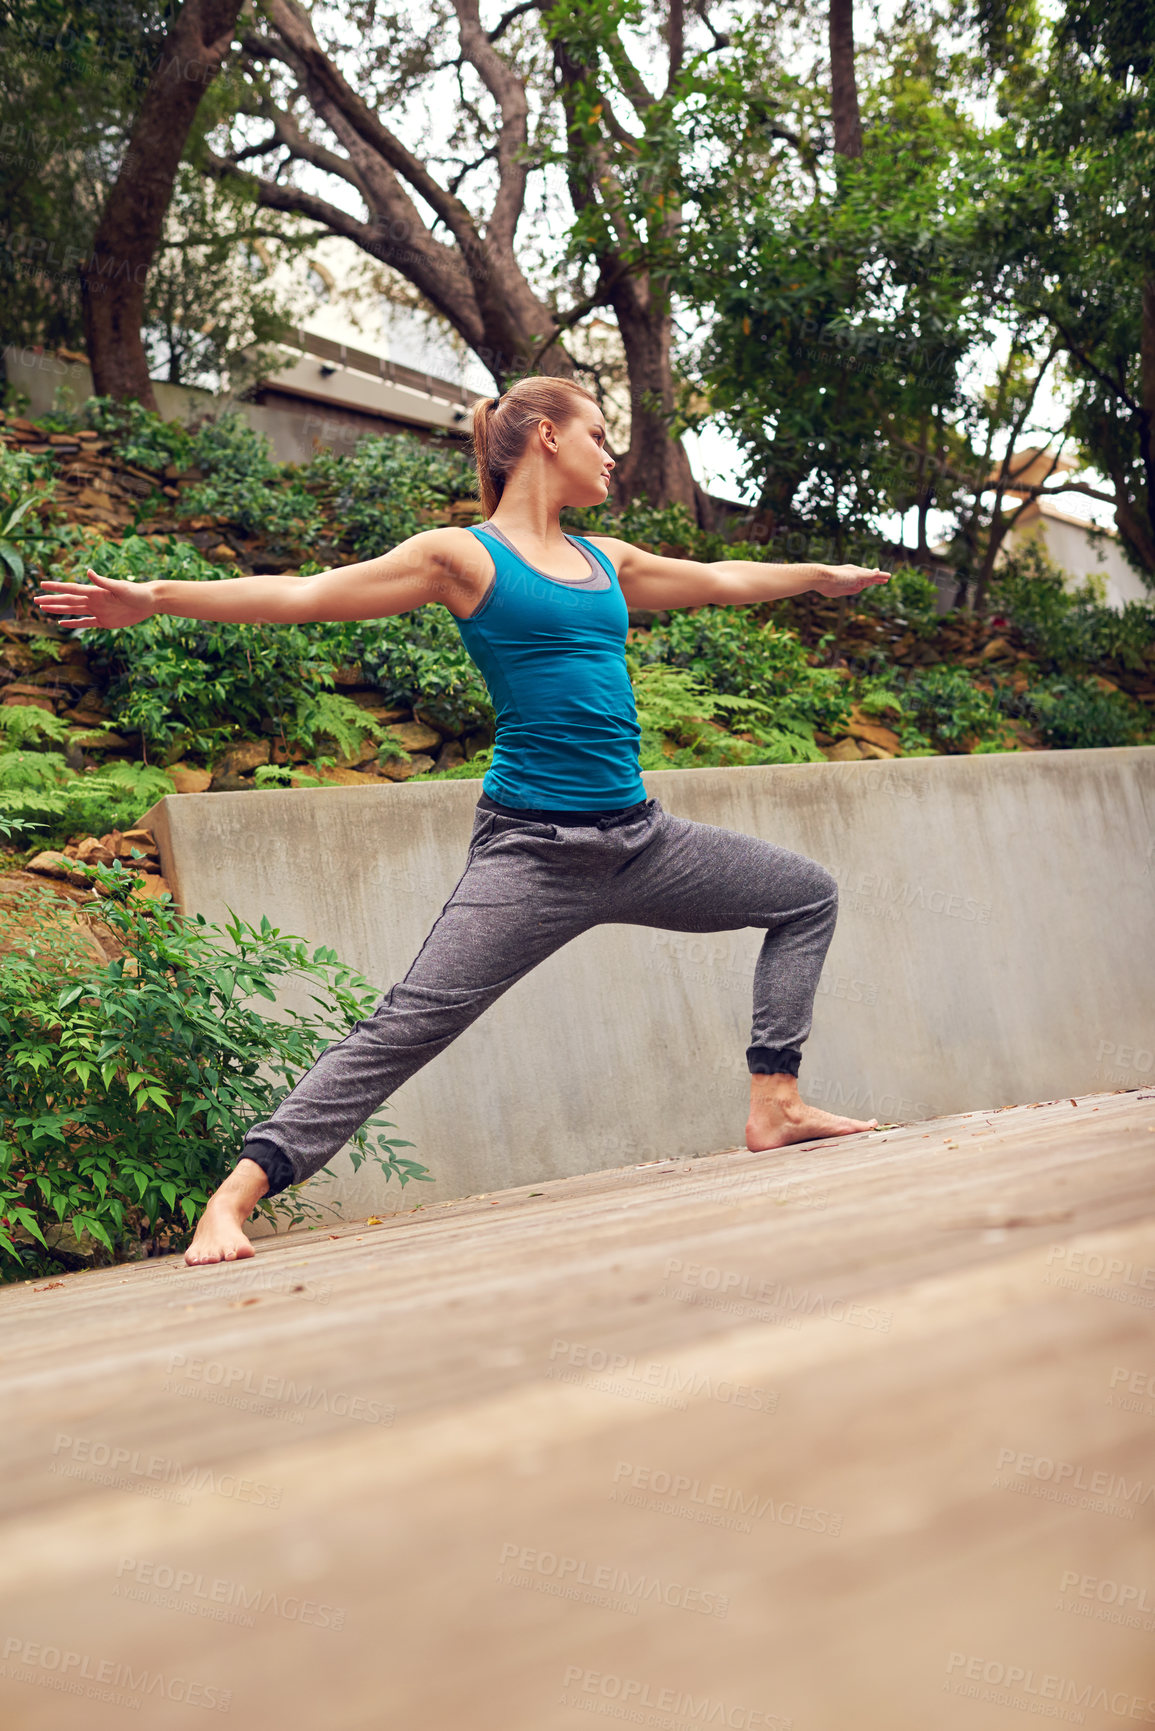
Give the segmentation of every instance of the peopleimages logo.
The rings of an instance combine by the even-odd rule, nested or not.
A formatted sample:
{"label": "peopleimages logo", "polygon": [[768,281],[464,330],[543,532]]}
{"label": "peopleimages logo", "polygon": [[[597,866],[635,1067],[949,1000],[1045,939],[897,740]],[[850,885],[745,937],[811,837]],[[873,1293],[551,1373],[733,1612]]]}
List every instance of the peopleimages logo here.
{"label": "peopleimages logo", "polygon": [[995,1476],[993,1488],[1015,1491],[1130,1519],[1134,1518],[1136,1509],[1155,1499],[1155,1486],[1105,1469],[1091,1469],[1082,1464],[1005,1448],[999,1450],[997,1466],[999,1472],[1009,1468],[1006,1479]]}
{"label": "peopleimages logo", "polygon": [[[563,1678],[560,1705],[640,1723],[658,1724],[672,1731],[679,1731],[683,1725],[725,1727],[730,1731],[790,1731],[793,1721],[783,1715],[693,1693],[681,1687],[655,1685],[647,1680],[602,1672],[576,1664],[567,1665]],[[651,1718],[655,1712],[665,1716],[659,1721]]]}
{"label": "peopleimages logo", "polygon": [[[550,1378],[577,1382],[581,1385],[634,1398],[646,1398],[685,1409],[688,1398],[707,1399],[756,1412],[774,1413],[778,1399],[777,1391],[715,1377],[709,1372],[651,1360],[640,1361],[632,1355],[609,1351],[586,1343],[555,1338],[551,1345],[547,1373]],[[606,1372],[599,1380],[588,1373]]]}
{"label": "peopleimages logo", "polygon": [[586,1597],[578,1588],[616,1600],[614,1607],[635,1614],[642,1604],[650,1601],[720,1619],[726,1618],[730,1603],[728,1595],[630,1570],[627,1566],[604,1561],[600,1562],[509,1542],[503,1543],[496,1579],[499,1584],[538,1587],[548,1582],[549,1590],[560,1589],[561,1596]]}
{"label": "peopleimages logo", "polygon": [[142,1481],[150,1481],[175,1493],[182,1493],[176,1500],[189,1500],[182,1494],[190,1490],[207,1492],[273,1508],[279,1507],[283,1487],[241,1477],[206,1466],[187,1465],[173,1459],[88,1438],[75,1438],[65,1433],[56,1434],[50,1471],[73,1477],[84,1477],[122,1489],[137,1490],[153,1488]]}
{"label": "peopleimages logo", "polygon": [[168,1367],[170,1376],[162,1386],[164,1392],[201,1398],[220,1399],[223,1403],[247,1406],[253,1402],[280,1403],[295,1410],[296,1417],[315,1411],[368,1423],[391,1425],[395,1416],[395,1408],[365,1397],[308,1383],[298,1383],[276,1374],[256,1374],[250,1367],[196,1357],[175,1350],[170,1356]]}
{"label": "peopleimages logo", "polygon": [[753,1520],[765,1519],[807,1531],[840,1536],[843,1514],[815,1505],[798,1504],[788,1499],[778,1499],[719,1484],[705,1484],[692,1476],[620,1461],[615,1466],[611,1499],[698,1521],[723,1524],[739,1531],[751,1532]]}
{"label": "peopleimages logo", "polygon": [[1155,1602],[1146,1585],[1119,1582],[1114,1580],[1081,1573],[1076,1570],[1066,1570],[1061,1574],[1059,1589],[1061,1594],[1075,1592],[1083,1599],[1096,1601],[1102,1605],[1126,1608],[1133,1606],[1137,1612],[1155,1613]]}
{"label": "peopleimages logo", "polygon": [[[755,1278],[740,1271],[667,1257],[664,1270],[666,1284],[660,1290],[660,1295],[684,1299],[689,1289],[718,1294],[723,1298],[748,1300],[771,1311],[788,1312],[792,1317],[818,1315],[855,1326],[889,1332],[893,1312],[843,1297],[833,1297],[805,1288],[794,1288],[782,1282]],[[698,1301],[692,1294],[689,1302]]]}
{"label": "peopleimages logo", "polygon": [[0,1675],[15,1681],[54,1688],[62,1692],[106,1700],[138,1710],[149,1697],[154,1707],[159,1699],[210,1710],[229,1711],[232,1691],[151,1670],[144,1666],[93,1655],[10,1634],[4,1637]]}
{"label": "peopleimages logo", "polygon": [[278,1590],[264,1588],[151,1559],[121,1558],[117,1568],[117,1581],[112,1590],[116,1596],[140,1600],[218,1620],[240,1622],[245,1626],[254,1626],[253,1613],[283,1618],[306,1626],[338,1630],[344,1628],[346,1609]]}
{"label": "peopleimages logo", "polygon": [[1039,1703],[1046,1700],[1084,1710],[1090,1708],[1104,1710],[1120,1718],[1149,1721],[1155,1713],[1155,1701],[1100,1684],[1081,1684],[1057,1674],[1037,1671],[1030,1666],[958,1652],[950,1652],[943,1685],[946,1690],[977,1699],[990,1699],[1004,1705],[1020,1706],[1040,1715],[1045,1712]]}

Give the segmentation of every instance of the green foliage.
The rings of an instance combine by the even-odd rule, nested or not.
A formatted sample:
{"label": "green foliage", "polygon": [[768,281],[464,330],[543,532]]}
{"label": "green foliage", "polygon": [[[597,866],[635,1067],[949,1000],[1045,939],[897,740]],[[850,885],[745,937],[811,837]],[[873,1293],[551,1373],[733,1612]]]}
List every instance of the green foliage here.
{"label": "green foliage", "polygon": [[410,779],[414,780],[426,781],[452,779],[482,779],[492,764],[495,749],[491,746],[478,750],[473,756],[445,769],[432,769]]}
{"label": "green foliage", "polygon": [[1104,690],[1093,679],[1071,674],[1048,676],[1031,687],[1022,696],[1018,710],[1039,728],[1048,744],[1057,749],[1073,749],[1115,747],[1144,743],[1150,732],[1150,720],[1140,706],[1123,694]]}
{"label": "green foliage", "polygon": [[33,751],[15,749],[0,752],[0,795],[12,792],[37,792],[47,788],[56,789],[67,777],[69,772],[63,754],[47,750]]}
{"label": "green foliage", "polygon": [[254,773],[254,785],[258,788],[269,788],[276,789],[302,785],[313,787],[322,785],[320,779],[287,765],[276,765],[269,764],[258,766]]}
{"label": "green foliage", "polygon": [[33,508],[51,501],[55,483],[35,457],[0,445],[0,600],[18,594],[25,580],[30,562],[43,557],[48,538]]}
{"label": "green foliage", "polygon": [[320,450],[309,467],[310,480],[324,489],[331,511],[360,559],[376,557],[426,527],[423,513],[452,501],[475,497],[476,479],[473,466],[458,448],[422,442],[412,435],[364,436],[349,455]]}
{"label": "green foliage", "polygon": [[[343,660],[346,626],[274,626],[205,622],[158,614],[129,631],[88,630],[80,634],[93,662],[110,679],[108,701],[117,729],[141,735],[149,747],[161,751],[192,749],[210,755],[231,738],[260,732],[265,717],[273,716],[282,728],[296,715],[300,700],[333,684],[333,663]],[[109,542],[89,561],[106,576],[130,580],[146,577],[189,581],[216,580],[218,571],[188,544],[172,540],[165,552],[131,535],[119,546]]]}
{"label": "green foliage", "polygon": [[938,621],[937,604],[938,589],[933,580],[914,567],[899,565],[893,572],[888,582],[869,587],[852,600],[856,609],[916,627],[932,630]]}
{"label": "green foliage", "polygon": [[583,535],[605,535],[652,547],[666,546],[685,556],[706,557],[705,546],[708,539],[699,528],[686,507],[680,503],[658,507],[652,506],[643,498],[636,498],[616,507],[608,503],[600,506],[568,509],[564,514],[564,526],[572,532]]}
{"label": "green foliage", "polygon": [[1155,602],[1129,600],[1120,611],[1097,602],[1090,584],[1067,589],[1063,573],[1049,562],[1044,554],[1032,541],[999,567],[989,593],[995,616],[1003,612],[1015,621],[1039,663],[1049,671],[1066,673],[1083,672],[1103,664],[1116,664],[1130,671],[1140,671],[1155,664]]}
{"label": "green foliage", "polygon": [[293,719],[286,730],[287,744],[298,747],[311,757],[332,745],[340,757],[356,757],[367,739],[394,749],[389,755],[397,755],[396,742],[388,740],[384,727],[354,702],[331,691],[302,693]]}
{"label": "green foliage", "polygon": [[[639,759],[641,769],[717,766],[823,760],[813,738],[813,726],[793,716],[782,721],[771,707],[752,699],[715,694],[690,669],[657,662],[645,664],[628,654],[640,730]],[[745,729],[755,735],[752,741],[739,739],[715,723],[712,717],[725,708],[740,710]]]}
{"label": "green foliage", "polygon": [[155,802],[174,791],[172,780],[160,769],[139,762],[111,761],[95,770],[79,772],[69,767],[61,753],[46,751],[6,751],[0,754],[0,816],[13,836],[43,831],[44,845],[59,845],[78,835],[103,834],[111,830],[128,828]]}
{"label": "green foliage", "polygon": [[[0,977],[0,1271],[8,1278],[25,1278],[92,1259],[103,1264],[184,1248],[197,1215],[232,1163],[250,1126],[267,1118],[324,1046],[370,1012],[378,995],[326,947],[313,950],[263,919],[257,928],[233,916],[223,928],[180,916],[166,898],[144,904],[128,898],[133,878],[118,867],[89,873],[105,898],[87,914],[122,953],[113,960],[96,961],[78,929],[46,891],[26,893],[5,905],[0,920],[8,953]],[[402,1184],[429,1176],[424,1168],[395,1151],[410,1144],[380,1133],[390,1125],[378,1117],[352,1138],[353,1165],[370,1158]],[[320,1013],[268,1015],[279,985],[297,978],[306,981]],[[297,1220],[313,1205],[294,1192]],[[275,1203],[263,1202],[262,1211],[275,1219]]]}
{"label": "green foliage", "polygon": [[167,421],[135,400],[123,402],[110,397],[93,396],[83,405],[86,425],[109,440],[125,462],[159,474],[170,463],[183,470],[191,465],[191,440],[186,428],[178,421]]}
{"label": "green foliage", "polygon": [[[315,230],[295,217],[257,209],[243,184],[205,178],[198,163],[198,144],[193,141],[178,171],[163,239],[149,270],[142,337],[151,376],[166,375],[170,384],[196,385],[218,392],[226,379],[230,394],[236,396],[283,362],[277,344],[290,339],[292,327],[301,323],[309,302],[296,277],[266,272],[249,239],[255,226],[266,244],[274,240],[278,263],[284,265],[313,243]],[[211,130],[223,104],[228,105],[230,78],[217,81],[197,117],[194,133]]]}
{"label": "green foliage", "polygon": [[307,549],[321,537],[322,523],[316,498],[303,486],[296,472],[271,458],[268,436],[250,427],[237,409],[204,424],[190,440],[192,465],[203,470],[207,479],[187,491],[181,504],[184,515],[211,514],[226,518],[248,534],[261,533],[271,542]]}
{"label": "green foliage", "polygon": [[917,669],[908,679],[902,691],[902,712],[896,727],[905,755],[923,755],[928,747],[938,754],[967,750],[966,739],[977,742],[1001,737],[1003,722],[995,697],[975,687],[969,670],[947,662],[932,667]]}
{"label": "green foliage", "polygon": [[414,611],[349,627],[349,659],[361,663],[367,681],[382,691],[390,704],[420,705],[433,721],[459,732],[494,724],[494,711],[481,674],[466,652],[452,614],[438,603]]}
{"label": "green foliage", "polygon": [[0,746],[6,752],[21,751],[30,746],[40,745],[67,744],[73,730],[65,721],[51,712],[37,707],[0,705]]}
{"label": "green foliage", "polygon": [[0,276],[4,283],[4,340],[16,346],[43,343],[46,362],[57,344],[83,347],[84,331],[77,261],[90,253],[94,228],[115,163],[124,149],[139,93],[140,60],[156,56],[167,29],[166,7],[152,0],[130,7],[96,4],[77,9],[55,0],[0,7],[0,109],[5,115],[4,149],[0,157]]}
{"label": "green foliage", "polygon": [[666,626],[654,626],[645,645],[636,646],[642,665],[655,661],[689,670],[714,692],[738,698],[752,698],[767,706],[768,713],[777,726],[796,728],[799,723],[832,732],[848,718],[849,708],[844,683],[833,669],[811,666],[798,635],[769,623],[761,623],[754,608],[725,606],[676,611]]}
{"label": "green foliage", "polygon": [[[342,728],[342,750],[352,749],[350,729],[360,727],[358,741],[381,737],[368,716],[332,693],[334,666],[361,661],[367,682],[381,689],[390,703],[422,706],[433,719],[462,730],[493,724],[493,710],[480,673],[468,656],[449,610],[438,605],[376,621],[281,626],[211,623],[158,614],[130,631],[85,631],[81,636],[93,663],[109,680],[108,704],[118,730],[142,735],[149,749],[173,755],[188,750],[212,756],[231,738],[261,733],[265,718],[274,718],[283,736],[311,752],[316,741],[337,739],[332,726],[317,721],[322,715]],[[123,579],[217,580],[218,570],[186,543],[172,540],[164,551],[139,537],[127,536],[122,544],[107,543],[87,559],[105,575]],[[315,707],[320,694],[328,695],[323,712]]]}

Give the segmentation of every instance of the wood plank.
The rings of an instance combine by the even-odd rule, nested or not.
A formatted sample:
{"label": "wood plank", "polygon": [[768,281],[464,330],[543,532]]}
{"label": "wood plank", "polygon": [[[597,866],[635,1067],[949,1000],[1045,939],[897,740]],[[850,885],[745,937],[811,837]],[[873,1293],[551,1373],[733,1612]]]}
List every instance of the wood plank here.
{"label": "wood plank", "polygon": [[1131,1091],[953,1117],[765,1155],[738,1150],[543,1183],[353,1226],[261,1240],[247,1264],[191,1271],[173,1258],[6,1290],[0,1382],[20,1420],[3,1428],[0,1699],[5,1727],[183,1726],[225,1709],[257,1724],[580,1731],[594,1715],[639,1724],[929,1731],[1016,1726],[1027,1712],[1095,1727],[1155,1723],[1155,1094]]}

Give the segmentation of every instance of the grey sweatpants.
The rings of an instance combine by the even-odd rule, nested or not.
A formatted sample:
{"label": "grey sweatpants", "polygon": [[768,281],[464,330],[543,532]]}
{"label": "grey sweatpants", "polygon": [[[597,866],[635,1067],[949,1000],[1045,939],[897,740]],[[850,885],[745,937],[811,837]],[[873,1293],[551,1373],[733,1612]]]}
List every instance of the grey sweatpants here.
{"label": "grey sweatpants", "polygon": [[[652,797],[640,810],[569,827],[477,809],[465,869],[404,978],[391,987],[375,1011],[324,1052],[265,1122],[253,1126],[245,1140],[265,1147],[251,1152],[271,1174],[269,1195],[315,1174],[398,1087],[444,1049],[516,982],[560,947],[600,923],[629,923],[683,932],[765,928],[754,976],[752,1033],[747,1055],[750,1072],[797,1074],[821,970],[836,924],[837,882],[821,864],[758,837],[672,816]],[[266,1155],[269,1143],[288,1161]]]}

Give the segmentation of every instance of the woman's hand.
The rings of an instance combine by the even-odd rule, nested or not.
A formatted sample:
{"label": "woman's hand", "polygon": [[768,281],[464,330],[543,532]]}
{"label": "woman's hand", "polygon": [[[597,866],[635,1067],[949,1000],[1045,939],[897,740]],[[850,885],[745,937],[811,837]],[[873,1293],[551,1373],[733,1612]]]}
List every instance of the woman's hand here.
{"label": "woman's hand", "polygon": [[45,579],[32,599],[42,611],[55,617],[61,626],[73,628],[95,627],[109,629],[135,625],[152,616],[156,610],[151,584],[139,584],[106,578],[89,568],[87,574],[93,583],[87,585]]}
{"label": "woman's hand", "polygon": [[850,565],[820,567],[823,575],[810,586],[813,591],[830,598],[859,593],[866,587],[888,581],[891,574],[879,569],[868,569]]}

